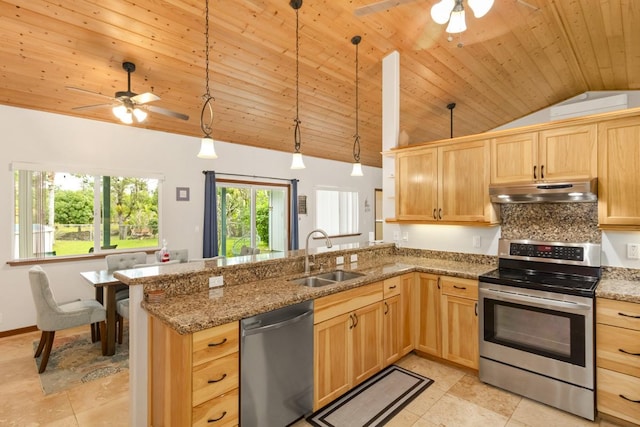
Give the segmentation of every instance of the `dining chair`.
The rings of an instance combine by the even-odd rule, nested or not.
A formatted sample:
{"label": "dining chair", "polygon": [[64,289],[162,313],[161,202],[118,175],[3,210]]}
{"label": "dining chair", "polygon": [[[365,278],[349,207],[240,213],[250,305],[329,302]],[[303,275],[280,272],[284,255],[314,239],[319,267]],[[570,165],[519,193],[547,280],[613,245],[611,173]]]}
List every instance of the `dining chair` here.
{"label": "dining chair", "polygon": [[46,368],[51,351],[56,331],[89,324],[100,323],[102,351],[106,350],[105,332],[106,308],[95,299],[81,300],[60,304],[56,302],[49,284],[49,280],[45,271],[39,266],[32,266],[29,271],[30,285],[37,313],[37,328],[42,331],[41,338],[34,356],[36,358],[42,354],[42,359],[39,368],[39,373],[43,373]]}
{"label": "dining chair", "polygon": [[117,301],[116,306],[118,327],[117,328],[117,340],[119,344],[123,344],[124,321],[125,317],[127,320],[129,317],[129,298],[125,298]]}
{"label": "dining chair", "polygon": [[[188,260],[188,249],[178,249],[174,250],[168,250],[169,254],[169,260],[172,261],[177,260],[180,262],[187,262]],[[161,262],[162,261],[161,256],[161,251],[156,251],[155,254],[155,258],[157,262]]]}

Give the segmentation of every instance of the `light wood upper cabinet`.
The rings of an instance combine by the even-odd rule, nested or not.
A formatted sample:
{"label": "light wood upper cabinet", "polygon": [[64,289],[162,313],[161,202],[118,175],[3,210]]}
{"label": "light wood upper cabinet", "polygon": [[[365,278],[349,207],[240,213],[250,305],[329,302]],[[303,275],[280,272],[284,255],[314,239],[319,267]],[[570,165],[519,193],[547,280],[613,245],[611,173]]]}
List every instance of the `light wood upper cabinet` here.
{"label": "light wood upper cabinet", "polygon": [[437,190],[438,169],[437,165],[438,155],[436,148],[426,148],[415,151],[397,153],[396,159],[396,215],[397,219],[414,220],[422,220],[429,218],[436,220],[434,216],[438,201]]}
{"label": "light wood upper cabinet", "polygon": [[489,146],[486,140],[443,145],[436,147],[429,147],[398,153],[396,157],[396,219],[401,220],[427,222],[458,223],[493,223],[498,220],[490,202],[488,193],[489,173]]}
{"label": "light wood upper cabinet", "polygon": [[640,224],[640,154],[640,116],[636,116],[602,122],[598,124],[598,181],[599,201],[598,206],[599,226],[605,228],[613,228],[617,226],[639,228]]}
{"label": "light wood upper cabinet", "polygon": [[559,127],[538,131],[512,134],[491,139],[491,184],[503,184],[523,182],[552,181],[569,180],[591,178],[597,176],[597,156],[596,152],[597,130],[597,124],[585,124],[579,125]]}

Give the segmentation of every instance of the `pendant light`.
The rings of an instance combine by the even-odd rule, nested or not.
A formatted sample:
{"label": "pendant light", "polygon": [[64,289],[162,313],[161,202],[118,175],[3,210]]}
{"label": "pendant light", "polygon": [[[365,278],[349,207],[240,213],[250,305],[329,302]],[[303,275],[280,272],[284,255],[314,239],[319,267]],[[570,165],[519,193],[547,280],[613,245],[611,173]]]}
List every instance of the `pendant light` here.
{"label": "pendant light", "polygon": [[290,5],[296,12],[296,116],[294,120],[295,124],[294,131],[294,148],[295,150],[292,157],[291,169],[304,169],[305,167],[300,149],[301,145],[300,123],[299,116],[299,14],[299,10],[302,5],[302,0],[290,0]]}
{"label": "pendant light", "polygon": [[360,138],[358,130],[359,114],[359,107],[358,88],[359,84],[358,77],[358,46],[361,41],[361,36],[357,35],[351,39],[351,43],[355,45],[356,51],[356,73],[355,85],[356,89],[355,93],[356,113],[356,122],[354,140],[353,149],[353,153],[354,161],[351,176],[363,176],[362,166],[360,162]]}
{"label": "pendant light", "polygon": [[[212,103],[214,100],[210,93],[209,82],[209,0],[205,0],[205,57],[206,92],[203,96],[204,102],[200,117],[200,126],[204,134],[201,140],[201,146],[197,157],[207,159],[215,159],[218,157],[215,151],[214,142],[211,135],[214,117]],[[205,122],[205,115],[208,115],[208,123]]]}

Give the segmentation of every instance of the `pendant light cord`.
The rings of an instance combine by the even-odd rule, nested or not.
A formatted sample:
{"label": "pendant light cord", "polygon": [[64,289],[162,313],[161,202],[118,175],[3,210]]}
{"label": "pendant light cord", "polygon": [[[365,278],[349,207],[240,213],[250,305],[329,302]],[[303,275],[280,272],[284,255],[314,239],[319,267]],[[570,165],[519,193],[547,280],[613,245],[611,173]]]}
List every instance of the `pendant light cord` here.
{"label": "pendant light cord", "polygon": [[[203,96],[204,102],[200,117],[200,126],[206,137],[209,138],[211,134],[212,130],[214,117],[212,103],[214,100],[210,93],[209,82],[209,0],[206,0],[205,5],[205,76],[206,92]],[[209,117],[208,124],[205,123],[205,114],[208,110]]]}
{"label": "pendant light cord", "polygon": [[294,5],[292,0],[292,5],[295,9],[296,13],[296,116],[294,120],[295,124],[294,131],[294,144],[295,152],[300,153],[301,143],[300,123],[299,116],[299,10],[301,3]]}
{"label": "pendant light cord", "polygon": [[356,121],[353,150],[353,154],[355,162],[358,163],[360,162],[360,137],[358,128],[359,122],[359,80],[358,76],[359,72],[358,51],[358,46],[361,40],[361,36],[354,36],[350,41],[356,46],[356,89],[355,93],[356,113]]}

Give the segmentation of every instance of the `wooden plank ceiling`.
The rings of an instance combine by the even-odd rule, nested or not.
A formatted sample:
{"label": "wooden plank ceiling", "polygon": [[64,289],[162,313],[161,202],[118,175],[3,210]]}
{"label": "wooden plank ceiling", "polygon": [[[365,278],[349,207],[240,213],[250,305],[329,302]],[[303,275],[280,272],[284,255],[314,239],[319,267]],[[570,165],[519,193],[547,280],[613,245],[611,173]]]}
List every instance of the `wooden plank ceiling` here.
{"label": "wooden plank ceiling", "polygon": [[[640,89],[640,0],[497,0],[488,15],[477,20],[467,7],[467,31],[448,39],[443,26],[433,23],[428,11],[437,0],[400,0],[389,2],[393,7],[356,16],[353,11],[378,0],[305,0],[299,12],[300,30],[300,112],[303,155],[351,162],[355,119],[355,48],[350,41],[355,34],[363,36],[359,49],[359,119],[363,165],[381,166],[382,59],[396,49],[401,55],[401,98],[400,125],[415,143],[450,137],[450,112],[445,106],[454,101],[454,137],[483,132],[586,91]],[[127,74],[122,68],[123,61],[133,61],[137,67],[130,80],[133,93],[153,92],[162,98],[152,104],[190,115],[188,122],[154,113],[139,127],[198,137],[202,135],[199,121],[205,90],[204,0],[0,0],[0,103],[14,106],[112,122],[116,121],[108,108],[75,111],[74,107],[104,103],[106,98],[66,89],[71,86],[110,96],[127,88]],[[216,140],[292,152],[295,110],[295,12],[286,0],[210,0],[210,84],[215,114],[213,136]]]}

